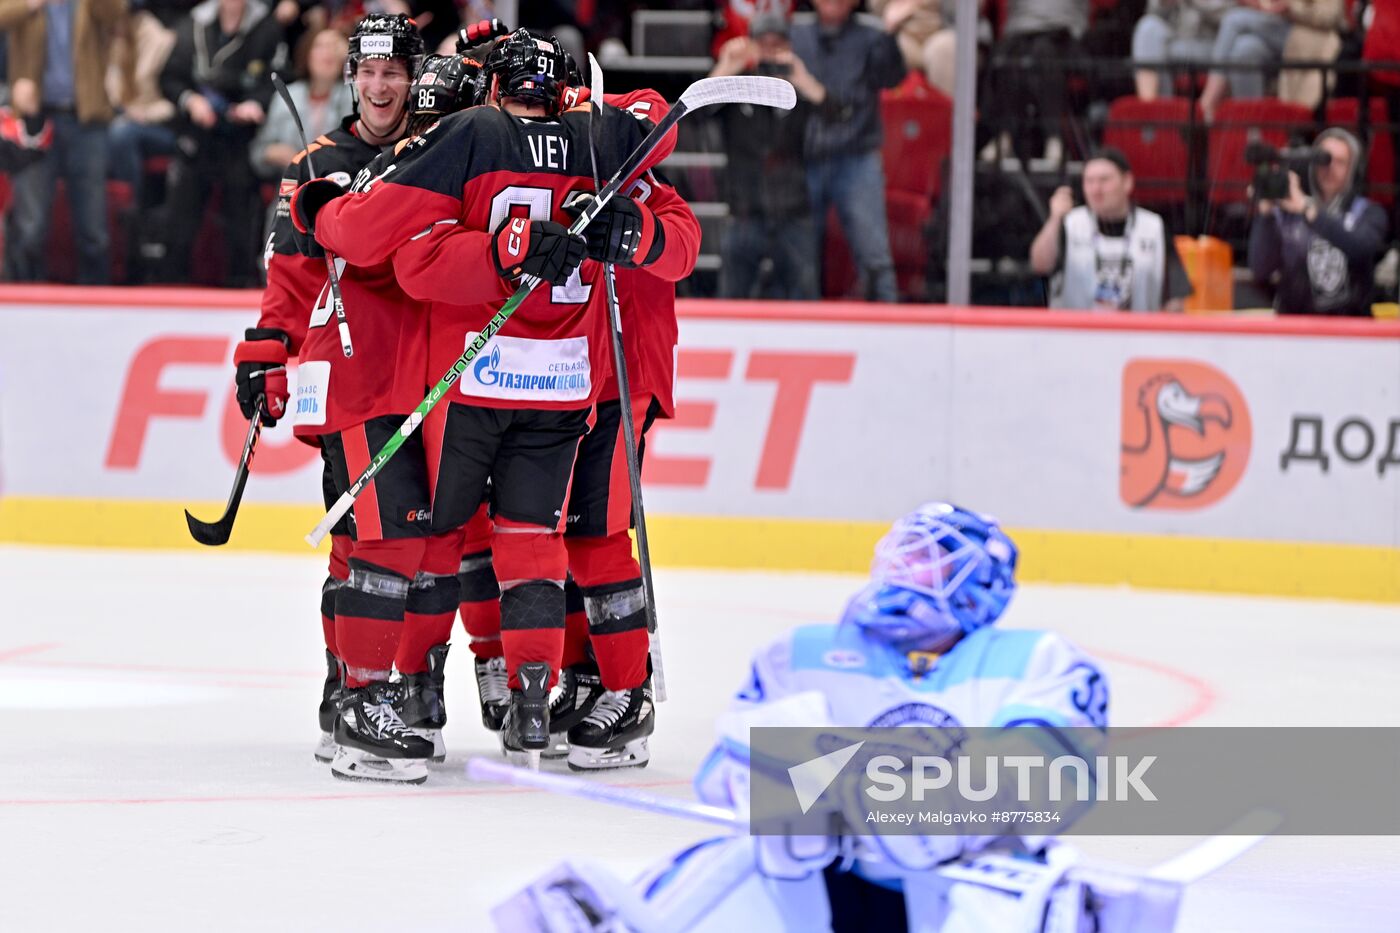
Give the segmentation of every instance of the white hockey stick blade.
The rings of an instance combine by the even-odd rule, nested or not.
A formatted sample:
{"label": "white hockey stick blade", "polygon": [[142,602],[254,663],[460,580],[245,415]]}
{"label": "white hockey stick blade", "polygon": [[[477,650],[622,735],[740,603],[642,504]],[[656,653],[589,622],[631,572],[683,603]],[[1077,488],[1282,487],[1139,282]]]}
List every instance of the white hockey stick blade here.
{"label": "white hockey stick blade", "polygon": [[789,110],[796,105],[796,92],[789,82],[780,78],[764,76],[723,76],[700,79],[688,87],[682,94],[679,102],[691,110],[716,104],[743,103]]}
{"label": "white hockey stick blade", "polygon": [[1251,810],[1226,829],[1222,834],[1211,837],[1196,846],[1153,868],[1146,874],[1149,878],[1188,885],[1196,882],[1217,871],[1252,848],[1280,825],[1283,819],[1277,812],[1265,809]]}
{"label": "white hockey stick blade", "polygon": [[593,53],[589,52],[587,56],[590,70],[590,97],[596,107],[601,107],[603,103],[604,88],[602,68]]}
{"label": "white hockey stick blade", "polygon": [[678,817],[720,826],[735,831],[745,830],[745,825],[732,810],[681,799],[663,797],[628,788],[624,785],[607,785],[570,776],[527,770],[482,757],[471,757],[466,764],[466,774],[471,780],[534,788],[562,795],[577,797],[649,812]]}

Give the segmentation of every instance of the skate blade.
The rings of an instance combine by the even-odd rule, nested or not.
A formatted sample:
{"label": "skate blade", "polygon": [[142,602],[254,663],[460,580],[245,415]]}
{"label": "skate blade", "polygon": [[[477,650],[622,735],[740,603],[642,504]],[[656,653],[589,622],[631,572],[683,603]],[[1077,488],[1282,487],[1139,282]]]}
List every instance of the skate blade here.
{"label": "skate blade", "polygon": [[313,753],[315,760],[324,764],[329,764],[334,760],[338,746],[335,742],[333,736],[330,732],[322,732],[317,745]]}
{"label": "skate blade", "polygon": [[645,767],[649,761],[649,752],[648,739],[644,737],[628,743],[620,748],[612,749],[592,749],[573,745],[570,749],[567,762],[569,769],[575,771],[608,770]]}
{"label": "skate blade", "polygon": [[541,757],[545,760],[558,760],[568,757],[570,747],[566,733],[551,734],[551,746],[541,750]]}
{"label": "skate blade", "polygon": [[428,776],[426,759],[388,759],[340,746],[330,767],[334,776],[341,780],[399,784],[423,784]]}
{"label": "skate blade", "polygon": [[507,763],[515,767],[527,768],[533,771],[540,771],[541,751],[536,749],[524,750],[503,749],[503,753]]}

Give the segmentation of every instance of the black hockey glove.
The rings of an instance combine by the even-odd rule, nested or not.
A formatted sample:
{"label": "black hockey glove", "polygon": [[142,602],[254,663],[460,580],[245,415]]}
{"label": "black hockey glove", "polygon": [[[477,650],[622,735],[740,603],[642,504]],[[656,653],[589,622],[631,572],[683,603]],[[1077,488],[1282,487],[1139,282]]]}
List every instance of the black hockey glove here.
{"label": "black hockey glove", "polygon": [[285,412],[289,397],[286,367],[290,346],[290,338],[284,331],[274,328],[249,328],[245,333],[245,339],[237,345],[234,359],[236,366],[236,399],[245,418],[253,419],[258,398],[263,396],[262,421],[264,426],[272,427]]}
{"label": "black hockey glove", "polygon": [[[664,228],[648,208],[631,198],[619,195],[610,199],[600,212],[583,231],[588,245],[588,258],[629,268],[644,266],[656,261],[664,248]],[[592,192],[575,192],[566,199],[562,207],[576,218],[596,197]]]}
{"label": "black hockey glove", "polygon": [[493,243],[493,255],[498,271],[503,277],[513,279],[523,274],[532,275],[554,285],[562,285],[581,264],[586,254],[586,242],[582,236],[569,234],[566,227],[555,222],[531,220],[523,217],[507,217],[496,231]]}
{"label": "black hockey glove", "polygon": [[346,193],[346,189],[336,182],[324,177],[305,182],[292,193],[289,207],[294,227],[300,232],[314,237],[316,217],[320,210],[332,201]]}

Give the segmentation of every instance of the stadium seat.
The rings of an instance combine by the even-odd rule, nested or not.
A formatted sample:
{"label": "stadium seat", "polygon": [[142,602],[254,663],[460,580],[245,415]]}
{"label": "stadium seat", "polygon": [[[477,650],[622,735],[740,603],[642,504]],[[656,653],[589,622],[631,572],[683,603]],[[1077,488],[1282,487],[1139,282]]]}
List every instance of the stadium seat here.
{"label": "stadium seat", "polygon": [[1309,133],[1313,127],[1312,112],[1304,106],[1288,103],[1275,98],[1229,99],[1221,103],[1209,132],[1208,183],[1208,202],[1212,207],[1248,201],[1247,189],[1254,175],[1254,167],[1247,164],[1244,157],[1249,142],[1258,141],[1278,147],[1286,147],[1295,133]]}
{"label": "stadium seat", "polygon": [[1103,145],[1120,149],[1127,157],[1134,174],[1134,200],[1145,205],[1175,205],[1185,200],[1189,151],[1188,130],[1191,104],[1184,98],[1167,98],[1145,101],[1131,95],[1115,100],[1109,107]]}
{"label": "stadium seat", "polygon": [[[1385,101],[1377,96],[1370,99],[1368,128],[1370,141],[1366,154],[1366,179],[1369,187],[1368,196],[1388,206],[1393,205],[1395,198],[1395,158],[1393,128],[1388,125],[1389,121]],[[1325,111],[1325,125],[1339,126],[1357,133],[1360,122],[1360,101],[1355,98],[1338,98],[1328,101]]]}

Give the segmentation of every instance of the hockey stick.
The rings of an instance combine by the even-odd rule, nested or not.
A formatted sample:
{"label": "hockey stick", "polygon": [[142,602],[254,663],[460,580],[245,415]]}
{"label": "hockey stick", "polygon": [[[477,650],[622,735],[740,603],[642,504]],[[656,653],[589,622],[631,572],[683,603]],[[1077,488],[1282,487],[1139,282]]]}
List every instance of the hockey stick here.
{"label": "hockey stick", "polygon": [[195,518],[187,509],[184,513],[190,533],[197,542],[209,546],[219,546],[225,544],[229,539],[248,477],[253,456],[260,434],[262,413],[265,407],[265,396],[259,394],[254,401],[254,412],[239,462],[233,486],[223,515],[213,523],[206,523]]}
{"label": "hockey stick", "polygon": [[[640,568],[642,577],[655,698],[659,702],[666,702],[667,692],[657,619],[655,596],[648,541],[629,381],[626,363],[619,304],[616,291],[614,265],[606,262],[603,266],[607,297],[613,360],[618,384],[621,417]],[[595,115],[603,105],[604,86],[602,69],[591,51],[588,58],[590,69],[590,92],[589,133],[590,153],[595,189],[599,188],[599,179],[594,131]]]}
{"label": "hockey stick", "polygon": [[[579,234],[641,166],[646,158],[686,113],[704,106],[727,103],[744,103],[790,109],[796,104],[795,90],[786,80],[764,76],[726,76],[700,79],[687,88],[677,103],[645,138],[569,228],[571,234]],[[540,282],[527,276],[523,283],[492,318],[408,417],[305,539],[313,547],[318,546],[330,530],[351,507],[354,501],[468,368],[470,364]]]}
{"label": "hockey stick", "polygon": [[733,831],[742,831],[745,825],[732,810],[681,799],[667,798],[620,786],[604,784],[567,775],[551,774],[512,766],[501,762],[480,757],[468,758],[465,774],[474,781],[491,782],[538,789],[558,794],[598,801],[659,814],[674,816],[724,827]]}
{"label": "hockey stick", "polygon": [[[334,256],[327,250],[323,250],[334,312],[337,322],[343,355],[348,358],[354,355],[341,289],[339,276],[336,269]],[[274,73],[271,77],[275,87],[291,115],[302,142],[308,171],[313,179],[319,177],[315,171],[310,147],[298,111],[282,78]]]}

